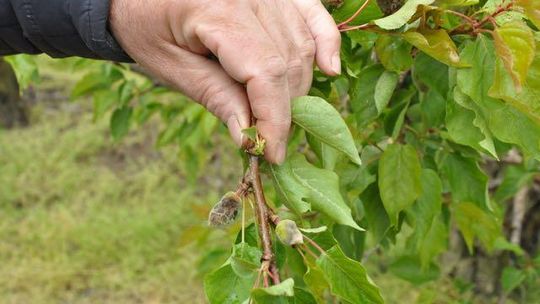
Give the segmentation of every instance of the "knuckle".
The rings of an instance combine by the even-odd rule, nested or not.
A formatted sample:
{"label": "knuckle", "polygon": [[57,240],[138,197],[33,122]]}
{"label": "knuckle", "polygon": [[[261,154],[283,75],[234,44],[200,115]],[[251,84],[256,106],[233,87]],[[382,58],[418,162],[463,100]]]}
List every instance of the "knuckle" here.
{"label": "knuckle", "polygon": [[301,58],[297,57],[297,58],[292,59],[289,61],[288,68],[288,74],[287,74],[289,82],[291,85],[296,86],[301,82],[304,66],[304,62]]}
{"label": "knuckle", "polygon": [[294,58],[289,61],[288,68],[289,73],[292,73],[296,74],[303,71],[303,61],[301,58],[297,57],[295,58]]}
{"label": "knuckle", "polygon": [[220,85],[210,84],[203,84],[200,94],[198,99],[201,104],[211,112],[217,116],[221,118],[227,116],[227,109],[225,101],[226,90],[228,89]]}
{"label": "knuckle", "polygon": [[271,56],[261,61],[261,66],[258,71],[256,76],[265,77],[276,78],[280,78],[286,75],[288,70],[288,67],[285,61],[281,57],[277,56]]}
{"label": "knuckle", "polygon": [[262,120],[266,123],[276,127],[285,129],[289,127],[291,123],[291,116],[290,111],[286,111],[275,104],[262,104],[257,107],[253,109],[253,114],[256,119]]}
{"label": "knuckle", "polygon": [[312,58],[315,56],[316,50],[316,44],[314,39],[310,38],[303,42],[301,46],[300,44],[299,51],[300,55],[305,58]]}

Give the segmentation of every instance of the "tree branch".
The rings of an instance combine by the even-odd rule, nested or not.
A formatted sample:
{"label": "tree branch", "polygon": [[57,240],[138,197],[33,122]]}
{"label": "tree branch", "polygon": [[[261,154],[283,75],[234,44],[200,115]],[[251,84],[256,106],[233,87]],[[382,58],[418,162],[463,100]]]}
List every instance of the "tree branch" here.
{"label": "tree branch", "polygon": [[[263,252],[262,259],[262,264],[268,264],[268,270],[272,279],[274,284],[279,284],[280,282],[279,273],[274,259],[274,255],[272,249],[272,243],[269,220],[270,220],[269,212],[269,208],[266,201],[260,176],[259,163],[259,156],[253,155],[249,155],[249,181],[254,192],[256,204],[255,211],[259,228],[259,235],[262,245]],[[268,285],[265,280],[265,285]]]}
{"label": "tree branch", "polygon": [[523,221],[526,212],[528,195],[529,191],[529,187],[526,185],[520,189],[514,197],[512,205],[513,205],[511,229],[512,229],[510,239],[511,243],[519,246],[521,242],[521,236]]}

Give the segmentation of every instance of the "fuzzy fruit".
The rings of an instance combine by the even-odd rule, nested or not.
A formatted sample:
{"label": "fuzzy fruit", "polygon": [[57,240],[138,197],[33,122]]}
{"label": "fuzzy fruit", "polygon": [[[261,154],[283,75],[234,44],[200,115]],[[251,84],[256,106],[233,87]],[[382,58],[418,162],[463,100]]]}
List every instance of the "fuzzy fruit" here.
{"label": "fuzzy fruit", "polygon": [[241,198],[234,192],[227,192],[220,200],[212,209],[209,214],[208,223],[211,227],[221,228],[229,225],[235,221],[242,207]]}
{"label": "fuzzy fruit", "polygon": [[278,238],[283,244],[290,246],[298,245],[303,243],[303,236],[299,229],[294,221],[290,220],[281,220],[277,225],[275,231]]}

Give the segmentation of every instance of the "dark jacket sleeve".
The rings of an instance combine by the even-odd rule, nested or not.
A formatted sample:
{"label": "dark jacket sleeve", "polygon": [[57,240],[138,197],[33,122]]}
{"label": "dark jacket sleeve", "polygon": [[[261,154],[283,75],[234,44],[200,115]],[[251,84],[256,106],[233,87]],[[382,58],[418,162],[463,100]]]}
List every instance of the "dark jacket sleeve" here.
{"label": "dark jacket sleeve", "polygon": [[125,62],[131,61],[108,30],[108,21],[110,0],[0,0],[0,55],[23,53],[34,54],[45,53],[53,57],[59,57],[76,56]]}

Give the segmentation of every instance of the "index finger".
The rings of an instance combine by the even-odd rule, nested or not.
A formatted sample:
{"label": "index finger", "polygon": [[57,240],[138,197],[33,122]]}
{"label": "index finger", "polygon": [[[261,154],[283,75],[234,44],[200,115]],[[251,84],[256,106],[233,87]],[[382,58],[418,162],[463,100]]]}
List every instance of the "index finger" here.
{"label": "index finger", "polygon": [[257,127],[261,135],[267,142],[267,147],[265,151],[265,158],[272,163],[282,163],[286,155],[286,144],[291,122],[290,97],[287,78],[287,65],[273,41],[262,27],[254,14],[243,14],[237,11],[237,19],[226,25],[228,19],[197,27],[196,33],[201,41],[219,60],[225,71],[232,77],[241,83],[245,83],[252,113],[257,121]]}

